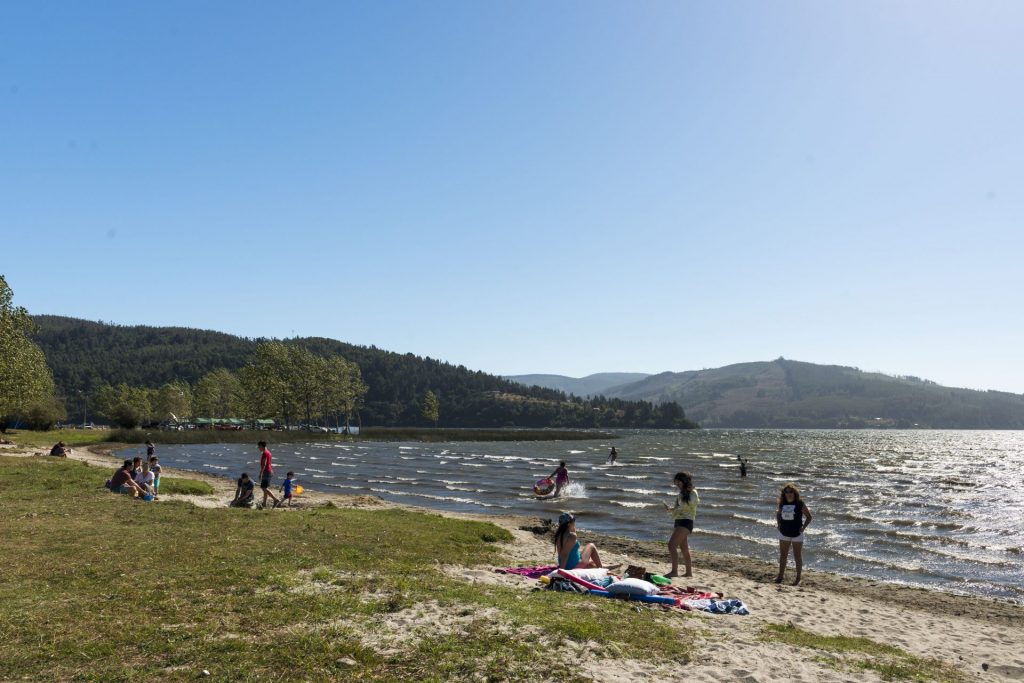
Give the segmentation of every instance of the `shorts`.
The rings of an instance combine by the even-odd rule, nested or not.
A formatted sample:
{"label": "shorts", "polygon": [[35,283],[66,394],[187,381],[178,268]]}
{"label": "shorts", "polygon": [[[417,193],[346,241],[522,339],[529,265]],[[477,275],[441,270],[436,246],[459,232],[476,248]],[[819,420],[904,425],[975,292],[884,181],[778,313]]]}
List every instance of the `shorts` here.
{"label": "shorts", "polygon": [[778,535],[780,541],[786,541],[794,543],[804,543],[804,534],[802,533],[797,536],[792,537],[784,535],[780,533]]}
{"label": "shorts", "polygon": [[134,494],[134,488],[127,484],[123,484],[113,491],[116,493],[123,494]]}
{"label": "shorts", "polygon": [[261,477],[260,484],[260,489],[266,489],[270,488],[270,483],[272,478],[272,474],[266,473]]}
{"label": "shorts", "polygon": [[688,519],[676,519],[674,525],[675,528],[681,528],[679,527],[687,528],[691,532],[693,532],[694,526],[694,520]]}

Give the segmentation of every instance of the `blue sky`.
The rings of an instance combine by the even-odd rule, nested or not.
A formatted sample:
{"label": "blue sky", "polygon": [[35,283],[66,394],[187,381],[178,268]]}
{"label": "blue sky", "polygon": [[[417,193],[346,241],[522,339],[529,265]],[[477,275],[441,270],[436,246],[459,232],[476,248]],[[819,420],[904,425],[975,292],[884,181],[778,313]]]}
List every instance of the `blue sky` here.
{"label": "blue sky", "polygon": [[782,357],[925,377],[945,384],[1023,392],[1021,277],[1024,159],[1024,3],[927,2],[164,2],[9,2],[0,4],[0,270],[28,310],[129,324],[184,325],[252,336],[323,336],[440,358],[495,373],[549,372],[579,376],[600,371],[676,371]]}

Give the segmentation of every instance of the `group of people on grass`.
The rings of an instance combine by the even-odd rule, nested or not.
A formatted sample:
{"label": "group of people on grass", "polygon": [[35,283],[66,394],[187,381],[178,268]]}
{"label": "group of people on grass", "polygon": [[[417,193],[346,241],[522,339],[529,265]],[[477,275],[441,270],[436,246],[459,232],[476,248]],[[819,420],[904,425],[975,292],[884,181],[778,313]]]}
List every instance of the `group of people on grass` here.
{"label": "group of people on grass", "polygon": [[159,494],[161,468],[158,457],[151,455],[147,461],[138,456],[130,460],[126,459],[121,466],[107,482],[107,488],[116,493],[130,494],[134,497],[141,497],[156,500]]}
{"label": "group of people on grass", "polygon": [[[258,441],[260,452],[259,484],[263,494],[262,502],[255,505],[259,509],[266,508],[269,497],[273,502],[273,509],[284,505],[291,506],[295,491],[294,472],[287,472],[286,477],[279,490],[282,494],[281,498],[276,497],[270,489],[273,473],[273,457],[265,441]],[[252,507],[255,501],[255,484],[248,474],[243,472],[237,481],[236,492],[233,500],[228,504],[232,507]]]}
{"label": "group of people on grass", "polygon": [[[812,518],[810,509],[800,496],[799,488],[792,482],[782,487],[776,510],[776,521],[779,543],[779,570],[774,582],[781,583],[784,579],[790,548],[793,553],[796,569],[793,585],[798,585],[801,579],[804,532]],[[689,536],[693,533],[697,509],[700,499],[691,474],[686,472],[678,472],[673,479],[673,485],[679,490],[673,505],[662,503],[674,522],[673,531],[668,542],[669,552],[672,566],[666,577],[679,577],[679,560],[681,554],[684,567],[683,577],[692,577],[692,560],[689,547]],[[603,567],[596,545],[592,543],[582,545],[577,537],[575,515],[567,512],[559,516],[559,525],[553,538],[559,567],[565,569]]]}

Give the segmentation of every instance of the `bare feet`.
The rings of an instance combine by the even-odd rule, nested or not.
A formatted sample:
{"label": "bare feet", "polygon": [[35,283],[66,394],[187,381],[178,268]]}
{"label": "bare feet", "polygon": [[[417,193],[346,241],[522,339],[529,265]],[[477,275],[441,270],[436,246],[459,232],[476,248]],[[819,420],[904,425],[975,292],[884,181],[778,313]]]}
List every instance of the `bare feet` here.
{"label": "bare feet", "polygon": [[693,576],[692,572],[687,572],[683,574],[683,577],[691,577]]}
{"label": "bare feet", "polygon": [[798,574],[792,583],[793,586],[796,586],[800,584],[801,578]]}
{"label": "bare feet", "polygon": [[779,575],[774,579],[774,583],[779,584],[781,584],[783,580],[783,575]]}
{"label": "bare feet", "polygon": [[672,571],[665,574],[663,575],[667,578],[673,578],[678,576],[678,572],[676,571]]}

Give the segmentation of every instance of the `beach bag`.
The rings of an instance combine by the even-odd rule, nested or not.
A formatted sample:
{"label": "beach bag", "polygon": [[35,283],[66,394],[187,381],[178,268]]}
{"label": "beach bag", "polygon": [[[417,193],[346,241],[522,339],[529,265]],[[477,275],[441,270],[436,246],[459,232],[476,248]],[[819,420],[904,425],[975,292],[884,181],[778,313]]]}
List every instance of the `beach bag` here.
{"label": "beach bag", "polygon": [[647,572],[646,568],[644,567],[629,565],[625,571],[624,576],[626,578],[644,579]]}

